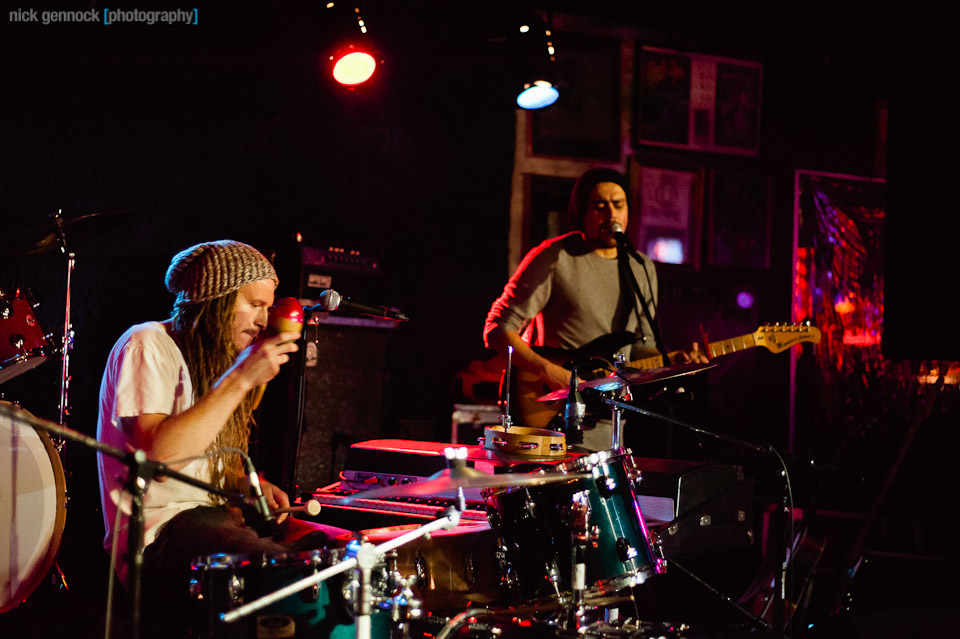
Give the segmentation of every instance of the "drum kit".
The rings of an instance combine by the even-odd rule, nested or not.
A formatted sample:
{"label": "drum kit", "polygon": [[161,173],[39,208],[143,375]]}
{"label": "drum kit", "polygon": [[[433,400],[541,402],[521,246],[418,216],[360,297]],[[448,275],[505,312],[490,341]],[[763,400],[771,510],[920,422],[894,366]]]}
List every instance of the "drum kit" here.
{"label": "drum kit", "polygon": [[[486,450],[500,455],[505,432],[518,431],[512,455],[555,462],[528,473],[487,473],[466,466],[467,449],[446,448],[448,468],[420,481],[361,491],[354,496],[368,500],[414,500],[454,493],[454,505],[426,524],[367,530],[338,539],[345,546],[281,555],[212,555],[195,560],[189,589],[202,609],[203,637],[223,639],[262,637],[326,637],[368,639],[443,639],[453,633],[484,639],[496,639],[502,635],[524,639],[575,637],[677,638],[706,636],[684,624],[637,620],[633,589],[666,572],[666,562],[639,508],[638,491],[641,474],[629,449],[617,448],[594,452],[564,454],[558,461],[551,451],[555,442],[541,432],[531,433],[504,420],[505,427],[485,428]],[[465,491],[479,490],[487,507],[488,522],[460,521]],[[706,366],[664,371],[665,376],[684,375]]]}
{"label": "drum kit", "polygon": [[[0,517],[4,523],[0,528],[0,547],[11,549],[0,557],[0,612],[12,610],[33,593],[56,561],[66,517],[66,494],[65,475],[61,460],[63,441],[42,430],[18,427],[16,419],[0,420]],[[75,255],[67,249],[67,236],[94,234],[116,220],[113,213],[96,213],[65,219],[59,210],[47,224],[24,231],[9,239],[1,260],[6,261],[57,250],[67,258],[66,299],[63,336],[59,340],[44,331],[36,313],[39,304],[29,289],[24,287],[0,288],[0,386],[49,361],[59,359],[62,365],[59,403],[61,424],[65,423],[68,410],[69,355],[72,345],[73,332],[70,317],[71,279],[75,264]],[[15,402],[4,400],[0,403],[14,413],[33,417]]]}
{"label": "drum kit", "polygon": [[[218,639],[258,637],[326,637],[367,639],[438,637],[455,631],[489,639],[505,633],[519,637],[623,634],[635,638],[693,636],[685,626],[612,619],[632,600],[631,589],[664,571],[663,561],[657,556],[636,500],[635,487],[638,476],[629,451],[606,451],[585,455],[547,470],[528,473],[488,474],[464,467],[465,449],[447,449],[450,468],[420,482],[363,492],[363,498],[411,498],[455,489],[461,501],[427,524],[365,531],[341,539],[347,546],[279,555],[211,555],[194,561],[190,589],[203,608],[204,636]],[[464,490],[480,488],[489,505],[490,524],[460,523]]]}

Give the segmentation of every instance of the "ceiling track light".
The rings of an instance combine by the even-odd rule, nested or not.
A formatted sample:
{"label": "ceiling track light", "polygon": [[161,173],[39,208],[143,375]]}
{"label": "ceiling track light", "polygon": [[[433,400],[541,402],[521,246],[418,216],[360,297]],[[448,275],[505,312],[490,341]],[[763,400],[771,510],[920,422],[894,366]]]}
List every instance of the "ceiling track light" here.
{"label": "ceiling track light", "polygon": [[510,37],[512,41],[516,79],[518,90],[516,101],[518,107],[529,110],[542,109],[555,103],[559,97],[559,90],[556,79],[556,50],[552,25],[552,14],[545,22],[537,12],[530,12],[517,18],[511,28]]}
{"label": "ceiling track light", "polygon": [[329,11],[328,24],[333,30],[341,32],[333,38],[335,42],[332,52],[328,55],[329,71],[338,83],[349,88],[354,88],[370,80],[378,68],[379,62],[374,48],[369,38],[367,24],[359,8],[347,2],[328,1],[324,8]]}

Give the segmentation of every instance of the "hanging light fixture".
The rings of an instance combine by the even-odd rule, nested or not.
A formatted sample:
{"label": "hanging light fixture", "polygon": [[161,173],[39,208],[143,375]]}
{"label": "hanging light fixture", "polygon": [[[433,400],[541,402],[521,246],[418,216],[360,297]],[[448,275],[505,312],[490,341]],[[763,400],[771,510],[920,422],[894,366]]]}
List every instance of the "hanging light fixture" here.
{"label": "hanging light fixture", "polygon": [[325,57],[328,71],[339,84],[351,88],[359,86],[372,78],[379,64],[375,47],[368,35],[368,29],[360,8],[356,4],[356,0],[327,1],[325,7],[328,24],[336,35],[332,39],[332,45]]}
{"label": "hanging light fixture", "polygon": [[518,15],[511,26],[511,39],[514,44],[515,67],[517,75],[518,91],[516,102],[518,107],[529,110],[545,108],[556,102],[559,97],[556,75],[556,53],[551,18],[545,21],[535,10]]}

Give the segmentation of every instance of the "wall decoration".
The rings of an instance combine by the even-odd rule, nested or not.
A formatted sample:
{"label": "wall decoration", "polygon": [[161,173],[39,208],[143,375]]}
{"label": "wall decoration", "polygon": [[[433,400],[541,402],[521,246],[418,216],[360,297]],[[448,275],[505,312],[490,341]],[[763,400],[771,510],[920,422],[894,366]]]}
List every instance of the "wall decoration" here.
{"label": "wall decoration", "polygon": [[650,47],[640,47],[637,65],[638,98],[637,113],[638,143],[676,148],[757,156],[759,150],[762,64]]}

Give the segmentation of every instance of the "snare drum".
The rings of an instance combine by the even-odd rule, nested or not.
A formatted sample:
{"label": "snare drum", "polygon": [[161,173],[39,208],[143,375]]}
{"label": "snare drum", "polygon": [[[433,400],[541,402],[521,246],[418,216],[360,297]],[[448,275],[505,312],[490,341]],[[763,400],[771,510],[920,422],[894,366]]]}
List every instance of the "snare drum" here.
{"label": "snare drum", "polygon": [[54,350],[48,338],[44,333],[33,311],[35,305],[29,291],[24,291],[18,288],[12,297],[0,289],[0,384],[43,363],[52,354]]}
{"label": "snare drum", "polygon": [[[228,623],[220,621],[220,615],[282,588],[331,566],[342,558],[342,551],[320,549],[296,553],[239,555],[235,554],[216,554],[196,559],[191,566],[190,593],[201,605],[204,620],[203,637],[214,639],[260,639],[288,637],[326,639],[353,639],[355,632],[354,620],[343,594],[343,575],[339,575],[293,594],[234,622]],[[376,611],[371,616],[371,636],[375,639],[388,639],[390,630],[389,614]]]}
{"label": "snare drum", "polygon": [[30,415],[27,411],[7,402],[0,402],[4,406],[0,416],[0,550],[0,608],[0,613],[12,610],[29,597],[48,573],[55,560],[64,528],[66,512],[65,478],[59,455],[46,432],[34,430],[27,422],[16,419],[18,413]]}
{"label": "snare drum", "polygon": [[591,538],[585,549],[585,587],[588,597],[602,597],[641,583],[663,570],[660,561],[654,558],[648,532],[636,498],[635,485],[640,476],[629,450],[592,453],[542,472],[573,474],[589,473],[589,477],[535,486],[515,487],[486,493],[492,527],[499,532],[506,555],[507,570],[506,581],[527,601],[572,591],[575,547],[573,537],[583,525],[577,523],[577,503],[588,505],[585,529]]}

